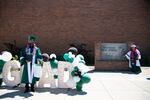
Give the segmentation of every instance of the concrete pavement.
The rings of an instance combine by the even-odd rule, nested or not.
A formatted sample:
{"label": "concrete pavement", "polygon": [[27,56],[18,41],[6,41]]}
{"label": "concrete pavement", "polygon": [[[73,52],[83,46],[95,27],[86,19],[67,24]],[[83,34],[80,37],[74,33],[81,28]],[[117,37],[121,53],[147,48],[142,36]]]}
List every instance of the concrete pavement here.
{"label": "concrete pavement", "polygon": [[91,76],[92,80],[89,84],[84,85],[83,92],[78,92],[75,90],[60,89],[42,88],[38,88],[35,93],[23,93],[24,89],[25,88],[18,87],[20,88],[11,89],[13,88],[4,86],[0,88],[0,100],[8,100],[12,99],[17,100],[25,99],[30,100],[43,99],[48,100],[82,100],[80,99],[87,100],[92,100],[90,99],[97,100],[150,100],[150,67],[143,67],[142,69],[142,73],[137,75],[129,72],[93,72],[88,74]]}

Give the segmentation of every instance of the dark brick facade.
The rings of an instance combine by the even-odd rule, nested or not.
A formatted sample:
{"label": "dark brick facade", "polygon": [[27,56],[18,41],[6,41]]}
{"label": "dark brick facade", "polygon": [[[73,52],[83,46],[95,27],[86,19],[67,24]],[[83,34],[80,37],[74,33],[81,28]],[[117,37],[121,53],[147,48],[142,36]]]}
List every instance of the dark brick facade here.
{"label": "dark brick facade", "polygon": [[143,55],[150,55],[150,45],[149,47],[150,39],[150,1],[148,0],[0,0],[0,49],[1,51],[5,49],[4,42],[11,42],[14,40],[16,40],[18,46],[21,47],[26,44],[27,36],[29,33],[33,33],[39,36],[38,43],[39,46],[42,50],[42,52],[50,52],[48,53],[54,52],[58,54],[64,53],[70,43],[74,43],[78,44],[83,43],[87,44],[88,50],[92,50],[91,55],[90,53],[91,58],[94,57],[94,45],[95,41],[110,42],[133,42],[137,43],[140,47],[141,51]]}

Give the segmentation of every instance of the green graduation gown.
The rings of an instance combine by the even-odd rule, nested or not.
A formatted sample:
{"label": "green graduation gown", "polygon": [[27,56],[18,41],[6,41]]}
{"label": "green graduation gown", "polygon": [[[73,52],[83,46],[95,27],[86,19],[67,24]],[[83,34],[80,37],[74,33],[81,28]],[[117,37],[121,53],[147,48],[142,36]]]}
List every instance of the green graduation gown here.
{"label": "green graduation gown", "polygon": [[[29,76],[28,71],[28,65],[26,59],[26,54],[27,56],[26,49],[27,48],[21,50],[20,58],[20,61],[21,65],[24,65],[24,68],[22,74],[21,83],[31,83],[29,82],[29,78],[28,74]],[[35,57],[34,55],[35,58],[34,63],[36,64],[40,64],[38,62],[42,59],[42,55],[40,49],[38,47],[34,47],[35,49],[35,55],[34,53]],[[33,74],[32,83],[32,84],[36,84],[34,83],[39,79],[35,77],[34,76]]]}

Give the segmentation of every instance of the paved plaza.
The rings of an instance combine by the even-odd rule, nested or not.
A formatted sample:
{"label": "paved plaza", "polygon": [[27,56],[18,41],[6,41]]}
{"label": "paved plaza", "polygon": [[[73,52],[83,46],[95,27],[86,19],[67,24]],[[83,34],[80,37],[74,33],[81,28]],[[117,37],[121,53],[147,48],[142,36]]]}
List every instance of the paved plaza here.
{"label": "paved plaza", "polygon": [[4,84],[0,89],[0,100],[12,100],[10,99],[16,100],[20,100],[24,99],[33,100],[41,99],[46,100],[92,100],[90,99],[97,100],[150,100],[150,67],[142,67],[142,73],[137,75],[129,72],[93,72],[89,73],[90,76],[92,80],[89,84],[84,85],[83,92],[78,92],[75,90],[61,89],[41,88],[37,88],[35,93],[23,93],[24,89],[25,88],[20,87],[13,89],[10,87],[6,87]]}

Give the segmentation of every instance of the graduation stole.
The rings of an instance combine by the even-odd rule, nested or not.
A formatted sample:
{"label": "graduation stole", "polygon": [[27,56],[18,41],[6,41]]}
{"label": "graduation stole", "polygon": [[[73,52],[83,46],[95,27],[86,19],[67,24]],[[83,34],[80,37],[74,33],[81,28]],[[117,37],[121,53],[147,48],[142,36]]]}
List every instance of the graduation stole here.
{"label": "graduation stole", "polygon": [[131,64],[134,65],[136,64],[136,59],[137,61],[138,55],[136,49],[132,50],[131,51],[130,57],[131,61]]}
{"label": "graduation stole", "polygon": [[36,46],[35,45],[32,47],[31,47],[28,45],[27,44],[26,53],[28,55],[32,55],[32,58],[31,62],[27,62],[28,70],[28,75],[29,83],[32,83],[33,76],[34,70],[35,60]]}

